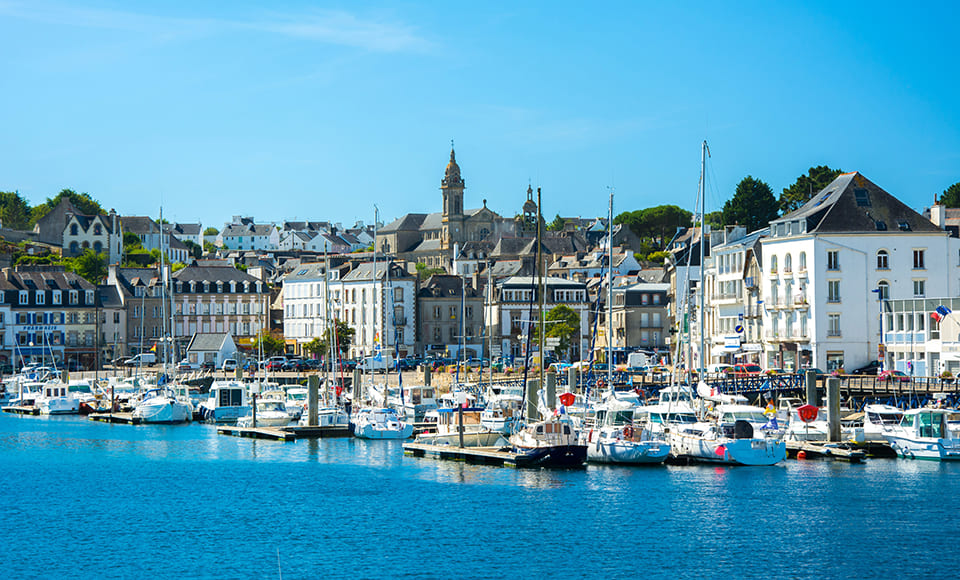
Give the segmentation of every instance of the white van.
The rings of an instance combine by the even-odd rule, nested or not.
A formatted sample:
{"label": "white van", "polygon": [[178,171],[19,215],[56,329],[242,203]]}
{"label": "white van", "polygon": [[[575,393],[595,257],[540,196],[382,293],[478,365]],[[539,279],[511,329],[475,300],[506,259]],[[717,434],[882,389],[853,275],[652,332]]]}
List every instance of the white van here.
{"label": "white van", "polygon": [[386,372],[388,369],[393,367],[389,356],[383,356],[380,360],[376,360],[375,357],[366,357],[357,364],[357,368],[364,372]]}
{"label": "white van", "polygon": [[649,354],[642,352],[633,352],[628,355],[627,364],[627,371],[639,371],[642,367],[646,367],[649,363]]}
{"label": "white van", "polygon": [[124,361],[124,366],[146,366],[156,364],[156,354],[151,352],[147,352],[145,353],[141,353],[131,358]]}

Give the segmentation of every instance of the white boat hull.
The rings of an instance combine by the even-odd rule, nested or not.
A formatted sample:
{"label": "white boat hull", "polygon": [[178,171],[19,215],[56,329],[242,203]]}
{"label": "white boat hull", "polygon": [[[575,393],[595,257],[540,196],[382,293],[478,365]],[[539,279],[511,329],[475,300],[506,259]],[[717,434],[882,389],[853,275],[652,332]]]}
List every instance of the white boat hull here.
{"label": "white boat hull", "polygon": [[[291,417],[285,413],[257,412],[257,427],[287,426],[291,421]],[[237,427],[253,427],[253,419],[252,415],[246,415],[237,420]]]}
{"label": "white boat hull", "polygon": [[[484,431],[480,432],[467,432],[463,434],[463,447],[496,447],[504,445],[506,441],[502,433],[495,431]],[[459,433],[438,434],[434,433],[421,433],[417,438],[417,442],[426,444],[460,446],[460,437]]]}
{"label": "white boat hull", "polygon": [[55,397],[41,400],[39,404],[40,413],[46,415],[62,415],[79,414],[79,400],[74,398]]}
{"label": "white boat hull", "polygon": [[913,438],[891,435],[887,435],[888,441],[899,457],[909,459],[922,459],[940,461],[960,461],[960,440],[951,439]]}
{"label": "white boat hull", "polygon": [[736,439],[704,437],[683,433],[671,436],[671,454],[676,457],[693,461],[734,465],[745,465],[766,466],[778,464],[786,459],[786,443],[782,440],[767,438],[752,438]]}
{"label": "white boat hull", "polygon": [[140,419],[142,423],[165,424],[173,424],[186,422],[190,420],[192,414],[188,405],[174,399],[166,397],[154,397],[141,402],[135,409],[132,417]]}
{"label": "white boat hull", "polygon": [[409,439],[413,434],[413,424],[404,423],[399,427],[390,428],[373,424],[367,424],[360,426],[354,426],[354,436],[363,439],[379,440],[384,439]]}
{"label": "white boat hull", "polygon": [[587,444],[587,460],[592,463],[615,464],[653,464],[662,463],[670,454],[670,445],[663,441],[638,441],[608,440],[598,439],[597,441]]}

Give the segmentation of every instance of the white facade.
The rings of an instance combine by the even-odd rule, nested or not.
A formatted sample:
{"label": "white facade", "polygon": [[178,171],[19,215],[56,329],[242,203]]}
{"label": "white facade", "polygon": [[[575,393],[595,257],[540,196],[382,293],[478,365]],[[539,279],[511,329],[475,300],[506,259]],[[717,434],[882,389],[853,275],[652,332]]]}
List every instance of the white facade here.
{"label": "white facade", "polygon": [[[886,232],[873,234],[800,235],[782,239],[768,238],[763,240],[763,279],[761,286],[764,297],[763,323],[765,334],[766,366],[788,366],[792,359],[802,366],[813,366],[828,370],[840,369],[851,370],[879,358],[881,293],[873,291],[883,288],[884,299],[923,298],[929,296],[956,296],[960,286],[960,240],[949,238],[946,232],[930,233]],[[804,351],[809,351],[809,359],[803,356]]]}

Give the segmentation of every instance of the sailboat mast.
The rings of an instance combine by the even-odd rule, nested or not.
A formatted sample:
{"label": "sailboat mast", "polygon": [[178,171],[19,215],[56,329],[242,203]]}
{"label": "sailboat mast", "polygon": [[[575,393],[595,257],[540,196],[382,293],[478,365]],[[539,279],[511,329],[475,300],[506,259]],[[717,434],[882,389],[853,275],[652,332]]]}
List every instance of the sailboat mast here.
{"label": "sailboat mast", "polygon": [[613,279],[612,272],[612,260],[613,256],[612,247],[613,241],[612,237],[613,231],[613,203],[614,191],[611,189],[609,200],[608,213],[608,231],[607,290],[607,345],[608,349],[607,356],[607,382],[608,388],[613,389],[612,374],[613,359],[612,355],[613,343],[613,331],[612,308],[613,291],[612,284]]}
{"label": "sailboat mast", "polygon": [[545,322],[543,313],[544,305],[544,294],[542,254],[541,225],[541,188],[538,186],[537,193],[536,253],[537,265],[537,277],[538,281],[537,290],[538,294],[539,350],[540,357],[538,378],[539,382],[539,388],[544,388],[545,338]]}
{"label": "sailboat mast", "polygon": [[700,347],[700,352],[698,370],[698,377],[700,381],[704,380],[705,360],[706,356],[705,345],[705,299],[704,276],[705,243],[707,243],[705,233],[704,215],[705,209],[705,161],[707,150],[707,144],[705,139],[702,143],[701,160],[700,193],[699,191],[700,205],[699,211],[700,215],[699,276],[698,286],[699,302],[698,320]]}

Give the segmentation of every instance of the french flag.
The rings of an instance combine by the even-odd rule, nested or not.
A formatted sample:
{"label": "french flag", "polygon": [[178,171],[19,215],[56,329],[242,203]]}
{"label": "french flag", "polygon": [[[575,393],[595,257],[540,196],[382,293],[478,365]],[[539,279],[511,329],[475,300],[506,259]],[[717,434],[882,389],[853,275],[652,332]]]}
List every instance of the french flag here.
{"label": "french flag", "polygon": [[931,313],[931,317],[938,322],[939,322],[946,316],[952,312],[952,310],[940,304],[935,310],[935,312]]}

